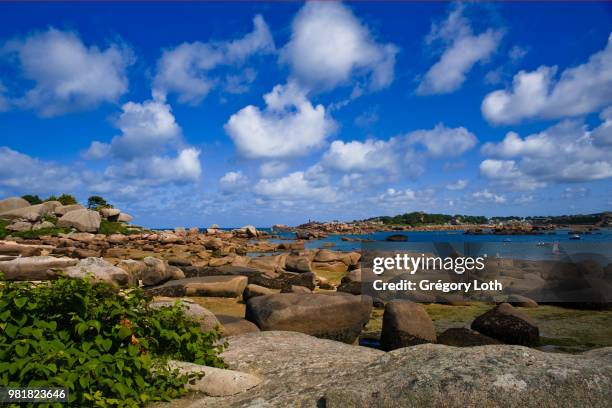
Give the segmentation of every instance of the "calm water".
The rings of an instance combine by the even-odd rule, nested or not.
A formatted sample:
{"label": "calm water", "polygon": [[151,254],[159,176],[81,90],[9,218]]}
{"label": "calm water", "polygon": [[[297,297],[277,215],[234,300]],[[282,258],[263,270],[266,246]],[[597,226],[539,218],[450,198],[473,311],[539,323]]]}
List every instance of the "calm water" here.
{"label": "calm water", "polygon": [[[406,235],[409,242],[420,242],[424,243],[431,242],[453,242],[462,243],[466,242],[483,243],[531,243],[535,245],[542,242],[551,243],[561,243],[565,242],[576,243],[612,243],[612,229],[607,228],[587,234],[581,235],[581,241],[569,240],[570,235],[568,229],[560,229],[545,235],[495,235],[491,234],[479,235],[466,235],[461,231],[388,231],[357,235],[353,234],[331,235],[323,239],[306,241],[305,246],[310,249],[323,247],[327,242],[335,245],[329,249],[345,251],[360,249],[362,243],[358,241],[342,241],[341,237],[367,239],[379,242],[384,242],[388,236],[396,234]],[[276,233],[283,238],[295,238],[295,234],[291,232]],[[277,243],[288,242],[283,239],[272,239],[269,241]]]}
{"label": "calm water", "polygon": [[[464,243],[479,243],[478,251],[498,256],[537,260],[554,259],[578,253],[590,252],[603,255],[607,258],[612,257],[612,228],[602,228],[589,234],[582,234],[580,240],[570,240],[570,229],[558,229],[554,231],[548,231],[541,235],[495,235],[491,234],[475,235],[465,235],[463,230],[445,231],[383,231],[366,234],[345,234],[331,235],[322,239],[305,241],[305,248],[310,249],[326,248],[337,251],[348,251],[361,250],[363,243],[359,241],[343,241],[342,237],[370,240],[374,242],[386,243],[384,248],[391,249],[395,245],[399,249],[429,252],[433,251],[433,243],[450,243],[460,249]],[[258,229],[281,237],[267,240],[273,243],[290,242],[295,239],[295,232],[274,232],[269,228],[258,227]],[[387,236],[399,234],[408,236],[407,242],[390,243],[386,241]],[[249,253],[249,256],[271,255],[269,253]],[[560,253],[553,253],[553,248],[560,249]],[[236,228],[220,228],[228,231]],[[367,245],[372,249],[372,243]]]}

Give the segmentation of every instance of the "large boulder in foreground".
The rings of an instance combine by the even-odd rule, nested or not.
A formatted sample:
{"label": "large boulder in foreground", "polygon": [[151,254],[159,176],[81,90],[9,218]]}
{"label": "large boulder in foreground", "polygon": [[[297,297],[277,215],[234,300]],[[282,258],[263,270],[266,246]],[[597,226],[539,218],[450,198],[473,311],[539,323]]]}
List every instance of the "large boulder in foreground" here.
{"label": "large boulder in foreground", "polygon": [[73,278],[90,279],[97,281],[105,282],[117,285],[123,287],[136,284],[128,272],[121,268],[115,266],[102,258],[90,257],[80,260],[77,265],[66,268],[65,271],[66,275]]}
{"label": "large boulder in foreground", "polygon": [[70,211],[64,215],[58,220],[57,225],[59,227],[74,228],[81,232],[96,232],[99,230],[101,219],[100,215],[97,211],[93,211],[85,209],[80,209],[78,210]]}
{"label": "large boulder in foreground", "polygon": [[19,197],[10,197],[0,201],[0,214],[9,211],[30,206],[30,203],[24,199]]}
{"label": "large boulder in foreground", "polygon": [[421,305],[407,300],[392,300],[385,305],[380,343],[383,350],[393,350],[399,348],[425,343],[436,343],[436,334],[434,325],[430,317]]}
{"label": "large boulder in foreground", "polygon": [[463,407],[485,406],[490,407],[608,407],[612,390],[612,348],[608,347],[581,354],[547,353],[519,346],[505,345],[459,348],[435,344],[423,344],[386,353],[375,349],[349,345],[293,332],[266,331],[235,336],[228,339],[229,346],[221,356],[232,370],[256,374],[265,380],[257,387],[237,395],[215,398],[190,394],[163,407],[251,407],[255,405],[270,408],[291,406],[340,408],[349,407],[424,407],[428,406]]}
{"label": "large boulder in foreground", "polygon": [[536,323],[529,317],[516,309],[508,303],[503,303],[476,318],[472,323],[471,328],[485,335],[501,341],[508,344],[516,344],[528,346],[534,346],[539,344],[539,329]]}
{"label": "large boulder in foreground", "polygon": [[30,257],[21,257],[8,261],[4,261],[0,262],[0,271],[4,276],[6,280],[29,281],[46,280],[55,279],[61,274],[62,270],[77,264],[78,260],[73,258],[63,257],[58,258],[50,256],[32,256]]}
{"label": "large boulder in foreground", "polygon": [[170,281],[160,286],[147,289],[148,293],[155,296],[167,296],[171,297],[194,296],[225,297],[235,298],[241,296],[247,284],[248,279],[243,276],[209,276],[205,277],[188,278]]}
{"label": "large boulder in foreground", "polygon": [[295,331],[312,335],[317,337],[330,339],[348,343],[354,342],[369,319],[372,307],[372,299],[367,296],[356,296],[338,293],[328,294],[304,293],[282,293],[255,297],[247,300],[246,313],[246,319],[253,322],[262,330],[276,330]]}

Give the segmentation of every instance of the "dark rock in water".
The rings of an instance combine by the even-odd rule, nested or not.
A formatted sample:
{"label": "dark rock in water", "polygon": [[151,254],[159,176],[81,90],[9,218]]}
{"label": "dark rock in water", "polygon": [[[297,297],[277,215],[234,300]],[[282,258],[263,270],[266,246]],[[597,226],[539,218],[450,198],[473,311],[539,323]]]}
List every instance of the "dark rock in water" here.
{"label": "dark rock in water", "polygon": [[247,284],[247,278],[243,276],[210,276],[204,277],[189,278],[169,281],[163,285],[146,289],[146,293],[153,296],[167,296],[172,297],[195,296],[228,297],[237,297],[241,296]]}
{"label": "dark rock in water", "polygon": [[386,236],[386,241],[395,242],[404,242],[408,241],[408,237],[406,235],[402,234],[394,234],[387,237]]}
{"label": "dark rock in water", "polygon": [[335,293],[326,294],[308,293],[282,293],[266,296],[261,296],[249,299],[246,306],[246,319],[254,323],[262,330],[274,330],[295,331],[323,338],[349,343],[354,342],[369,319],[372,307],[372,301],[370,297]]}
{"label": "dark rock in water", "polygon": [[533,320],[507,303],[502,303],[491,310],[476,318],[472,323],[471,328],[483,334],[506,343],[528,346],[536,346],[539,342],[539,328]]}
{"label": "dark rock in water", "polygon": [[217,318],[221,324],[221,333],[223,337],[233,336],[247,333],[258,332],[260,331],[258,327],[250,321],[232,316],[224,315],[216,315]]}
{"label": "dark rock in water", "polygon": [[467,328],[451,328],[438,335],[437,342],[441,344],[458,347],[467,347],[487,345],[500,344],[499,341],[489,337]]}
{"label": "dark rock in water", "polygon": [[388,351],[408,346],[425,343],[436,343],[436,332],[432,321],[430,317],[422,306],[416,303],[405,300],[392,300],[386,304],[383,319],[383,323],[381,337],[380,341],[382,349]]}

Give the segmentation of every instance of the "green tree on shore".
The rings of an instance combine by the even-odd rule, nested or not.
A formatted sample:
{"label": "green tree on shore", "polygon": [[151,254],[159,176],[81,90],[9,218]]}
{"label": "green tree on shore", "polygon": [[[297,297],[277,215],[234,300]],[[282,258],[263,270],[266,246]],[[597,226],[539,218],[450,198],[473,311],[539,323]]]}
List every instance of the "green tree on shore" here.
{"label": "green tree on shore", "polygon": [[29,194],[22,196],[22,198],[27,201],[32,205],[40,204],[43,202],[41,198],[37,195],[33,195]]}
{"label": "green tree on shore", "polygon": [[102,197],[101,196],[93,195],[88,198],[87,207],[90,209],[94,209],[107,207],[111,207],[107,201]]}
{"label": "green tree on shore", "polygon": [[64,205],[71,205],[78,204],[78,202],[74,196],[67,194],[64,193],[58,197],[57,201],[58,201]]}

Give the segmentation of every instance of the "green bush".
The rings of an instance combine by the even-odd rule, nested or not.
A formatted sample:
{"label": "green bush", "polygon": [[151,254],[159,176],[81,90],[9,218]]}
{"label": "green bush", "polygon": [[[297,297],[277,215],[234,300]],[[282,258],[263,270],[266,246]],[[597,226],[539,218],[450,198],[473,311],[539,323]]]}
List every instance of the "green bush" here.
{"label": "green bush", "polygon": [[10,223],[8,221],[0,219],[0,239],[4,239],[7,235],[10,235],[10,231],[7,231],[6,228]]}
{"label": "green bush", "polygon": [[106,220],[101,220],[99,231],[100,234],[104,234],[108,235],[113,234],[121,234],[128,235],[132,232],[122,223],[118,222],[114,222]]}
{"label": "green bush", "polygon": [[42,217],[42,221],[46,221],[50,222],[57,225],[58,217],[53,214],[44,214]]}
{"label": "green bush", "polygon": [[78,203],[78,202],[74,196],[67,194],[63,193],[65,194],[60,195],[57,200],[58,201],[63,205],[73,205]]}
{"label": "green bush", "polygon": [[85,280],[61,278],[55,281],[38,284],[23,282],[0,282],[0,387],[66,387],[69,391],[69,405],[77,407],[89,406],[106,407],[136,407],[145,405],[148,401],[169,400],[186,392],[185,384],[195,376],[181,375],[168,368],[166,361],[171,358],[219,367],[226,366],[218,355],[224,346],[218,345],[219,335],[217,331],[202,333],[198,323],[187,317],[179,304],[152,310],[147,305],[148,300],[140,289],[123,294],[108,284],[93,284]]}
{"label": "green bush", "polygon": [[32,205],[41,204],[42,202],[41,198],[37,195],[32,195],[28,194],[21,197]]}
{"label": "green bush", "polygon": [[87,206],[89,209],[93,209],[97,210],[103,208],[112,208],[113,206],[108,203],[104,198],[100,196],[94,195],[95,196],[90,196],[88,199]]}

